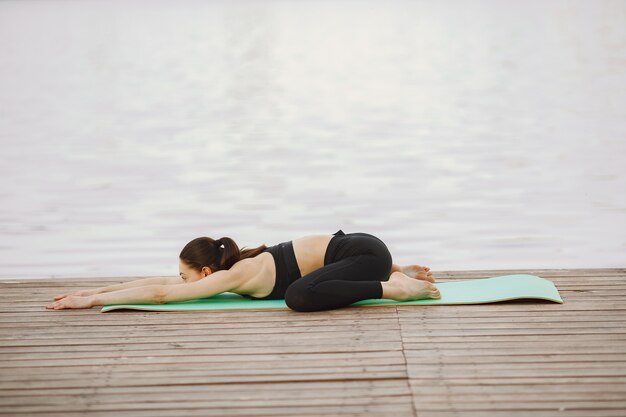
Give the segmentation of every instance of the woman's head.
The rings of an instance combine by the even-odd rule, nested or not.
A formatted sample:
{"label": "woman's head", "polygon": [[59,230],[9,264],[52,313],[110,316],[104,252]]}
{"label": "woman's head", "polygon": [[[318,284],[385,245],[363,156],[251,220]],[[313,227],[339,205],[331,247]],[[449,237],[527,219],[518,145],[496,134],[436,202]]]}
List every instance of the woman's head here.
{"label": "woman's head", "polygon": [[196,281],[205,277],[216,271],[229,269],[240,260],[243,259],[256,256],[264,250],[266,246],[262,245],[254,249],[242,249],[241,251],[235,241],[228,237],[223,237],[217,240],[207,237],[198,237],[185,245],[179,256],[179,273],[186,282],[191,282]]}

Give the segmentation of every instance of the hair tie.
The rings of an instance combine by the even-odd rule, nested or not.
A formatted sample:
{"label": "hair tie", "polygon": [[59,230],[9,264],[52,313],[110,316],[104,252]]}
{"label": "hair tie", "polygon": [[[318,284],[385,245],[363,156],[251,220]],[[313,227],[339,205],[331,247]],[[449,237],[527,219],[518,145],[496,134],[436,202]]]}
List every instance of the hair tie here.
{"label": "hair tie", "polygon": [[218,248],[222,246],[223,243],[222,243],[221,239],[219,239],[214,242],[216,243]]}

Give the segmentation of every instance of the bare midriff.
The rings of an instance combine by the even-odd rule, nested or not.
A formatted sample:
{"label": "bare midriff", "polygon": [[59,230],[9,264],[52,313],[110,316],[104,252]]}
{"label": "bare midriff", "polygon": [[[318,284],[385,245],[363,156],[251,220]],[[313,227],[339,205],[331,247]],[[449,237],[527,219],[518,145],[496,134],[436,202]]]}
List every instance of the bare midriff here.
{"label": "bare midriff", "polygon": [[[261,298],[270,294],[274,288],[276,277],[276,269],[273,256],[268,252],[264,252],[253,258],[248,258],[250,262],[257,263],[250,269],[256,271],[245,282],[232,292],[250,295],[254,297]],[[301,276],[304,276],[324,266],[324,259],[328,245],[334,235],[311,235],[292,240],[293,248]]]}

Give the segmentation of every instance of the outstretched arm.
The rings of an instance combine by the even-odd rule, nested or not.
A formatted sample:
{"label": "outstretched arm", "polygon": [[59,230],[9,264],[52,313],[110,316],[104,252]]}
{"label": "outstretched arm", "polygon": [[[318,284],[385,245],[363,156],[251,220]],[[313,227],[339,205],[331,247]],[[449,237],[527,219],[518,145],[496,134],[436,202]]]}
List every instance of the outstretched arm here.
{"label": "outstretched arm", "polygon": [[179,284],[184,283],[183,279],[180,276],[176,277],[153,277],[140,279],[127,282],[119,284],[115,284],[108,286],[99,288],[92,290],[94,295],[95,294],[122,290],[124,289],[152,285],[160,285]]}
{"label": "outstretched arm", "polygon": [[90,301],[90,307],[98,305],[121,304],[156,304],[161,303],[163,289],[163,285],[158,284],[156,285],[149,285],[95,294],[87,297]]}
{"label": "outstretched arm", "polygon": [[90,308],[97,305],[124,304],[158,304],[202,298],[208,298],[223,292],[231,291],[239,287],[247,279],[255,273],[254,267],[244,260],[239,262],[229,270],[219,270],[202,279],[189,283],[174,285],[150,285],[84,296],[70,295],[47,306],[51,309],[82,308]]}
{"label": "outstretched arm", "polygon": [[71,295],[80,296],[87,296],[109,292],[117,291],[129,288],[132,288],[150,285],[167,285],[184,283],[181,277],[151,277],[131,281],[123,283],[106,286],[93,289],[73,291],[65,294],[54,297],[55,301]]}
{"label": "outstretched arm", "polygon": [[148,285],[144,286],[84,296],[76,295],[69,295],[46,306],[46,308],[55,310],[66,309],[73,309],[90,308],[96,305],[119,304],[131,303],[142,304],[153,304],[160,303],[162,299],[163,289],[167,285]]}

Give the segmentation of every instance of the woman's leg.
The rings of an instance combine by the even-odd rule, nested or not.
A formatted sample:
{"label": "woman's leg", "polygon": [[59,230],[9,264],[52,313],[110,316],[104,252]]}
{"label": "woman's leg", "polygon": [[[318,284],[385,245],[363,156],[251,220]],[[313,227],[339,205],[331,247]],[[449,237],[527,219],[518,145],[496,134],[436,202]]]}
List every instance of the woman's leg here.
{"label": "woman's leg", "polygon": [[298,279],[289,286],[285,295],[285,303],[292,309],[298,311],[316,311],[333,309],[347,306],[361,300],[382,298],[383,291],[381,281],[388,279],[392,263],[391,255],[383,242],[366,236],[360,237],[355,236],[343,243],[337,254],[342,259],[337,259],[331,253],[332,262],[317,270]]}

